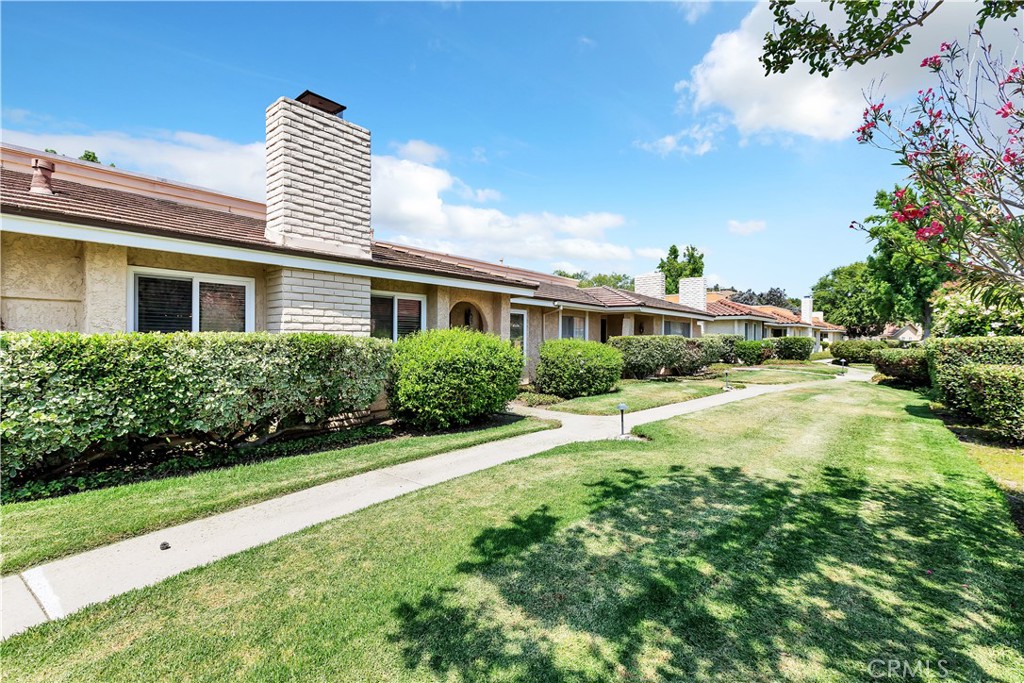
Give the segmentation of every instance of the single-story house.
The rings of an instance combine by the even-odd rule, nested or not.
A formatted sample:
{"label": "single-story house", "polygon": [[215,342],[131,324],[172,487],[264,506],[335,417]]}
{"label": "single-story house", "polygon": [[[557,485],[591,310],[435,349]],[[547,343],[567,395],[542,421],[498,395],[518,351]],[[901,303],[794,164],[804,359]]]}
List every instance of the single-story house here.
{"label": "single-story house", "polygon": [[887,324],[879,338],[885,340],[894,340],[902,342],[920,342],[923,338],[923,329],[916,323],[910,322],[902,325],[892,324]]}
{"label": "single-story house", "polygon": [[493,333],[523,345],[531,373],[543,340],[568,337],[604,341],[613,335],[672,334],[699,336],[712,315],[704,309],[606,287],[580,289],[572,279],[376,240],[370,220],[370,132],[342,118],[345,107],[308,91],[295,99],[279,98],[266,111],[266,204],[163,179],[5,144],[0,149],[0,212],[3,224],[0,248],[0,322],[6,330],[59,330],[98,333],[133,331],[320,331],[394,339],[417,330],[467,327]]}

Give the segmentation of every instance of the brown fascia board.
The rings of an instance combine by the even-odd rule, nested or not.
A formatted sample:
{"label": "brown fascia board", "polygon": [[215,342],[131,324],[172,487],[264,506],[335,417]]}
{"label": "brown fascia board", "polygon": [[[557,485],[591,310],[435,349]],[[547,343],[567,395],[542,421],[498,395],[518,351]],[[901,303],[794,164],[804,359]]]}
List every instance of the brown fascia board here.
{"label": "brown fascia board", "polygon": [[[28,217],[89,226],[155,236],[248,249],[256,251],[289,255],[377,268],[459,279],[531,289],[536,289],[536,285],[484,277],[463,276],[459,274],[443,273],[434,270],[396,265],[384,266],[369,260],[344,257],[286,248],[273,245],[262,245],[244,241],[221,239],[209,236],[184,235],[180,232],[86,217],[73,216],[59,212],[53,212],[26,208],[16,205],[4,203],[0,200],[1,213],[14,214]],[[381,277],[386,277],[386,273],[382,273]]]}

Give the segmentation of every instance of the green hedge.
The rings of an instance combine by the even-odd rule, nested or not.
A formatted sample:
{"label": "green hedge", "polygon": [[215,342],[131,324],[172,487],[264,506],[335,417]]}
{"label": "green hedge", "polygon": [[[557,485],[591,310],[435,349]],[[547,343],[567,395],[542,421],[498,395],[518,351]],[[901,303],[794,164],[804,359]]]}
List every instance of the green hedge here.
{"label": "green hedge", "polygon": [[713,336],[698,338],[690,338],[674,335],[665,336],[639,336],[613,337],[609,339],[608,344],[622,352],[623,360],[623,376],[640,379],[651,376],[664,369],[679,375],[692,375],[718,360],[722,356],[724,344],[720,338]]}
{"label": "green hedge", "polygon": [[948,407],[961,412],[971,412],[967,394],[966,378],[963,373],[964,367],[969,364],[995,364],[1024,365],[1024,337],[965,337],[961,338],[933,338],[926,341],[925,346],[932,383],[940,392],[944,402]]}
{"label": "green hedge", "polygon": [[760,365],[765,361],[775,357],[775,345],[771,339],[765,339],[761,340],[755,340],[738,342],[735,346],[736,355],[745,365],[752,366]]}
{"label": "green hedge", "polygon": [[705,335],[700,339],[717,339],[722,345],[722,352],[717,360],[724,363],[734,364],[738,362],[735,348],[737,343],[744,341],[743,335],[719,334],[713,335]]}
{"label": "green hedge", "polygon": [[566,399],[608,393],[623,375],[623,354],[615,348],[597,342],[569,339],[548,340],[541,345],[535,383],[538,392],[559,396]]}
{"label": "green hedge", "polygon": [[2,480],[8,481],[79,469],[111,455],[139,454],[197,445],[234,446],[295,431],[318,431],[340,414],[367,409],[381,393],[392,348],[388,342],[326,334],[209,333],[81,335],[77,333],[30,332],[0,334],[0,384],[3,388],[3,413],[0,419],[0,440],[3,444]]}
{"label": "green hedge", "polygon": [[871,363],[871,352],[891,348],[889,344],[881,340],[868,340],[856,339],[854,340],[835,341],[830,348],[830,352],[835,359],[845,360],[849,363]]}
{"label": "green hedge", "polygon": [[396,343],[388,378],[388,402],[392,416],[424,430],[431,430],[466,425],[503,410],[517,394],[524,365],[522,352],[512,344],[496,336],[461,328],[456,329],[426,331],[402,338]]}
{"label": "green hedge", "polygon": [[998,434],[1012,441],[1024,442],[1024,365],[994,365],[970,364],[963,367],[963,375],[966,381],[966,396],[972,412],[992,427]]}
{"label": "green hedge", "polygon": [[876,371],[910,386],[926,386],[930,384],[930,379],[926,352],[920,348],[911,349],[879,349],[871,352],[871,359]]}
{"label": "green hedge", "polygon": [[775,357],[782,360],[787,360],[808,361],[815,345],[814,339],[809,337],[781,337],[772,340],[775,348]]}

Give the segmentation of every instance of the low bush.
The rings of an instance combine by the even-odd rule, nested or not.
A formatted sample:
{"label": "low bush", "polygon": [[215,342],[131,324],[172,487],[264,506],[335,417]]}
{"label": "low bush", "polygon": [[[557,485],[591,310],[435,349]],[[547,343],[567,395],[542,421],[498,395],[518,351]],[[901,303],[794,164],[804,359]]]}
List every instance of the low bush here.
{"label": "low bush", "polygon": [[211,333],[82,335],[77,333],[28,332],[0,334],[0,383],[4,390],[0,432],[3,449],[2,479],[6,483],[34,478],[54,478],[93,469],[111,456],[145,459],[203,445],[228,448],[306,432],[324,431],[338,415],[367,409],[383,389],[391,343],[326,334]]}
{"label": "low bush", "polygon": [[622,376],[623,368],[623,355],[616,349],[598,342],[569,339],[544,341],[539,350],[539,362],[536,372],[536,388],[540,393],[556,395],[565,399],[606,393],[612,390]]}
{"label": "low bush", "polygon": [[690,338],[674,335],[664,336],[642,336],[614,337],[609,340],[609,345],[621,351],[623,359],[623,377],[641,379],[654,375],[663,369],[676,374],[687,376],[697,374],[700,370],[717,361],[723,354],[724,342],[716,335],[699,338]]}
{"label": "low bush", "polygon": [[[838,360],[844,360],[848,363],[870,363],[872,351],[891,348],[890,344],[880,340],[870,340],[856,339],[854,340],[835,341],[829,349],[833,357]],[[898,341],[894,346],[899,346]]]}
{"label": "low bush", "polygon": [[973,414],[989,425],[1001,436],[1011,441],[1024,442],[1024,365],[996,365],[970,364],[963,367],[963,375],[966,381],[966,397]]}
{"label": "low bush", "polygon": [[744,341],[743,335],[735,335],[725,334],[719,335],[715,335],[705,335],[700,339],[718,339],[722,344],[722,351],[720,355],[716,360],[725,363],[736,364],[738,360],[735,349],[737,343]]}
{"label": "low bush", "polygon": [[1024,365],[1024,337],[964,337],[962,338],[933,338],[928,340],[925,345],[932,385],[939,390],[943,401],[949,408],[961,412],[972,413],[967,396],[967,388],[963,370],[967,364],[995,364]]}
{"label": "low bush", "polygon": [[738,342],[735,346],[737,356],[745,365],[752,366],[759,365],[775,356],[775,346],[770,338],[763,340]]}
{"label": "low bush", "polygon": [[831,343],[827,340],[822,340],[820,343],[822,350],[826,350],[830,347]]}
{"label": "low bush", "polygon": [[782,360],[792,360],[805,361],[809,359],[815,345],[814,339],[809,337],[781,337],[773,340],[775,348],[775,357]]}
{"label": "low bush", "polygon": [[170,459],[141,460],[131,456],[105,461],[105,469],[47,480],[31,479],[0,490],[0,503],[20,502],[49,498],[144,481],[191,474],[208,470],[248,464],[320,451],[341,449],[390,438],[394,435],[392,428],[385,425],[365,425],[302,438],[273,442],[249,448],[199,447],[180,452]]}
{"label": "low bush", "polygon": [[876,350],[871,353],[872,362],[877,372],[894,379],[907,386],[926,386],[930,384],[930,379],[928,369],[927,356],[924,350],[919,348],[909,349],[882,349]]}
{"label": "low bush", "polygon": [[522,352],[512,344],[496,336],[461,328],[426,331],[401,338],[395,345],[388,376],[388,403],[392,416],[423,430],[431,430],[468,425],[494,413],[501,412],[518,393],[524,362]]}
{"label": "low bush", "polygon": [[530,407],[534,407],[551,405],[563,402],[565,399],[559,396],[534,392],[520,392],[517,397],[516,400],[526,406]]}

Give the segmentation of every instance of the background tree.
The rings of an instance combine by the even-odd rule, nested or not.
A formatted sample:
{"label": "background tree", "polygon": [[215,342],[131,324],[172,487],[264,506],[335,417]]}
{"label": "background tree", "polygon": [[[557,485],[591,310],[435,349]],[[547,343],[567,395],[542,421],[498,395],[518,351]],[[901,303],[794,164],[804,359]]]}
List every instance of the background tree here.
{"label": "background tree", "polygon": [[681,257],[677,245],[671,245],[668,251],[667,257],[660,261],[657,269],[666,275],[666,294],[677,294],[679,279],[704,276],[704,255],[693,245],[687,246]]}
{"label": "background tree", "polygon": [[954,273],[942,256],[932,252],[916,238],[916,232],[907,222],[898,220],[893,216],[892,207],[896,205],[920,204],[920,197],[910,190],[898,189],[892,193],[880,192],[876,195],[875,207],[881,212],[869,218],[861,226],[874,242],[873,253],[867,259],[869,275],[878,283],[879,311],[883,318],[890,322],[921,322],[925,336],[930,335],[932,312],[931,300],[936,290],[945,282],[954,278]]}
{"label": "background tree", "polygon": [[748,290],[741,291],[731,297],[730,300],[739,303],[752,306],[761,304],[760,300],[757,294],[751,289],[746,289]]}
{"label": "background tree", "polygon": [[556,269],[553,274],[578,280],[578,285],[580,288],[589,287],[608,286],[629,291],[633,291],[634,287],[634,277],[625,274],[615,273],[601,273],[591,274],[587,271],[580,271],[573,274],[561,269]]}
{"label": "background tree", "polygon": [[[758,299],[760,304],[774,306],[791,310],[794,308],[790,298],[784,289],[776,287],[772,287],[768,291],[758,294]],[[799,311],[799,305],[795,308]]]}
{"label": "background tree", "polygon": [[879,291],[881,284],[872,277],[866,262],[857,262],[852,264],[836,268],[821,278],[811,289],[816,308],[821,311],[828,322],[846,327],[850,337],[876,336],[882,332],[887,321],[881,313],[882,303]]}
{"label": "background tree", "polygon": [[[845,27],[837,29],[816,17],[814,11],[804,11],[809,3],[803,3],[797,8],[795,0],[771,0],[769,5],[774,17],[773,31],[765,36],[763,53],[760,60],[767,74],[786,72],[796,61],[806,65],[811,73],[818,73],[826,77],[837,68],[846,68],[903,52],[912,39],[912,30],[923,25],[944,1],[920,2],[901,0],[882,4],[876,1],[856,0],[838,0],[817,3],[818,15],[829,13],[836,8],[833,25],[845,23]],[[977,20],[978,29],[982,29],[988,19],[1006,20],[1020,13],[1024,5],[1018,0],[987,0],[979,5]]]}

